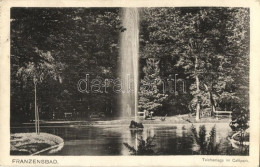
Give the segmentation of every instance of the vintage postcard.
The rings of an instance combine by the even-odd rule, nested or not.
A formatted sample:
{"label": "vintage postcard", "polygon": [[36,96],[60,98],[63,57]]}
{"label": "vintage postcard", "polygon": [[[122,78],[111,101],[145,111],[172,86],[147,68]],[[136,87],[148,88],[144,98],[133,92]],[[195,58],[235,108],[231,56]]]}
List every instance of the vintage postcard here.
{"label": "vintage postcard", "polygon": [[120,0],[116,1],[110,0],[41,0],[37,1],[23,0],[1,0],[1,4],[0,87],[0,142],[1,146],[0,165],[5,166],[242,166],[255,167],[259,166],[259,153],[260,61],[259,57],[260,51],[260,0],[241,1],[237,0],[226,1],[180,1],[136,0],[132,1]]}

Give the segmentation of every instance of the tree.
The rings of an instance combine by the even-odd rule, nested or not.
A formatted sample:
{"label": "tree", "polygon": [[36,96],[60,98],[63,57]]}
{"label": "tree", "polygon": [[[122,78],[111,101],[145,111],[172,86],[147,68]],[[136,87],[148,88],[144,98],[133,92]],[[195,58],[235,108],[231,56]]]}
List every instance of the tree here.
{"label": "tree", "polygon": [[[231,84],[234,82],[235,77],[230,70],[232,70],[232,64],[236,58],[235,55],[231,56],[225,51],[225,47],[229,45],[230,36],[230,29],[232,32],[235,17],[233,15],[234,9],[224,8],[200,8],[196,9],[192,9],[185,11],[186,14],[182,17],[184,29],[179,32],[180,37],[185,40],[180,40],[177,45],[182,46],[182,51],[179,52],[179,62],[175,65],[184,68],[189,77],[195,80],[195,83],[190,86],[191,94],[195,97],[192,101],[196,110],[196,120],[198,120],[200,115],[200,107],[207,107],[211,106],[211,116],[216,109],[217,104],[221,102],[225,104],[233,101],[236,99],[233,92],[239,92],[239,89],[233,89]],[[238,66],[241,67],[239,63],[234,63]],[[226,98],[228,94],[229,98]]]}
{"label": "tree", "polygon": [[233,8],[235,9],[231,9],[231,18],[228,23],[229,27],[230,27],[228,33],[230,34],[226,45],[225,50],[230,58],[230,74],[233,78],[233,89],[235,94],[233,95],[235,96],[240,100],[236,102],[238,103],[247,108],[248,108],[249,104],[249,67],[250,41],[250,30],[249,25],[250,21],[249,16],[249,9],[243,8]]}
{"label": "tree", "polygon": [[194,97],[193,102],[195,103],[196,113],[196,120],[199,120],[200,118],[201,103],[205,102],[205,93],[202,89],[202,85],[204,86],[207,92],[209,92],[209,99],[214,111],[215,107],[214,101],[212,97],[212,93],[208,86],[207,79],[203,80],[200,78],[208,78],[212,79],[211,75],[217,72],[212,70],[208,71],[209,66],[213,67],[217,67],[212,60],[216,60],[216,56],[218,55],[216,43],[219,42],[221,32],[219,20],[220,15],[218,14],[219,10],[209,9],[197,9],[197,11],[190,11],[185,14],[182,18],[184,28],[179,31],[179,38],[183,39],[179,41],[177,45],[182,46],[180,50],[182,51],[176,53],[179,54],[179,60],[175,66],[181,66],[189,76],[187,76],[195,80],[195,83],[190,86],[191,92]]}
{"label": "tree", "polygon": [[[165,106],[167,99],[170,100],[165,88],[167,79],[176,69],[174,65],[175,61],[171,54],[174,49],[173,45],[176,41],[176,39],[171,37],[176,34],[174,28],[178,22],[178,15],[177,15],[179,11],[174,8],[146,8],[141,10],[140,33],[140,55],[141,59],[140,64],[142,70],[140,72],[141,81],[139,101],[139,105],[141,109],[148,109],[149,111],[154,110],[158,113],[159,109],[163,109],[160,114],[167,112]],[[147,84],[151,86],[148,91],[144,90],[149,87]],[[153,63],[157,63],[156,65]]]}
{"label": "tree", "polygon": [[35,104],[35,130],[38,135],[40,133],[39,120],[39,108],[37,102],[37,85],[41,83],[46,77],[50,77],[56,80],[62,81],[58,70],[58,64],[55,64],[53,57],[52,57],[50,52],[45,53],[37,48],[35,48],[35,53],[38,54],[39,59],[38,62],[28,62],[28,64],[24,67],[19,68],[19,69],[16,74],[22,78],[24,82],[27,82],[28,80],[33,81],[34,86],[35,100],[34,98]]}
{"label": "tree", "polygon": [[145,74],[144,79],[141,80],[141,83],[139,97],[139,109],[144,111],[145,110],[149,111],[150,112],[158,112],[159,107],[160,108],[167,97],[167,95],[162,92],[162,85],[163,87],[162,81],[159,75],[160,70],[159,67],[159,59],[153,58],[147,58],[146,60],[147,66],[143,68],[143,70]]}
{"label": "tree", "polygon": [[[189,93],[194,97],[191,101],[191,108],[196,111],[196,119],[198,120],[200,116],[200,110],[206,108],[211,108],[211,114],[212,116],[217,107],[222,109],[232,110],[232,104],[244,99],[245,103],[248,101],[248,97],[241,98],[242,95],[248,95],[247,91],[248,87],[248,64],[249,31],[248,27],[249,25],[248,10],[241,8],[150,8],[142,10],[144,14],[141,29],[141,56],[145,58],[153,55],[161,58],[161,69],[167,69],[162,71],[160,75],[167,78],[170,76],[166,73],[180,73],[191,82]],[[242,71],[239,74],[234,71]],[[240,78],[244,79],[241,83]]]}
{"label": "tree", "polygon": [[[88,74],[90,74],[91,79],[96,78],[115,78],[117,74],[117,66],[119,59],[119,35],[122,29],[119,8],[12,8],[11,13],[11,71],[12,75],[11,79],[12,83],[11,88],[11,99],[12,104],[10,112],[18,114],[28,113],[31,108],[31,104],[27,102],[33,98],[33,95],[21,89],[24,85],[16,74],[17,70],[22,67],[27,68],[29,62],[38,63],[40,58],[35,52],[35,47],[45,52],[50,52],[55,61],[64,65],[62,72],[63,83],[59,85],[49,79],[42,81],[45,84],[37,85],[37,89],[38,99],[41,98],[41,102],[45,104],[43,109],[45,113],[57,112],[60,114],[59,118],[62,118],[63,112],[74,110],[82,114],[82,118],[87,115],[90,110],[101,110],[102,108],[116,105],[117,97],[110,87],[106,89],[108,93],[82,93],[77,90],[77,82]],[[30,89],[33,85],[27,82],[26,89]],[[21,97],[23,95],[28,98],[26,102]],[[11,118],[14,119],[18,117],[11,113]],[[96,99],[100,99],[100,103],[97,105]],[[22,121],[28,121],[27,119],[19,118]],[[20,105],[24,107],[20,111]]]}
{"label": "tree", "polygon": [[[144,33],[144,39],[149,39],[150,41],[146,40],[142,40],[144,47],[143,51],[143,55],[149,56],[149,53],[157,53],[158,56],[168,60],[172,66],[167,66],[167,69],[174,69],[173,72],[179,72],[182,67],[186,76],[190,79],[194,79],[194,83],[190,87],[191,93],[194,97],[192,102],[195,102],[196,114],[196,119],[199,120],[201,104],[204,100],[205,93],[201,89],[201,76],[205,71],[205,65],[209,56],[213,56],[215,50],[214,45],[219,38],[218,22],[219,18],[218,10],[198,8],[186,8],[182,9],[178,8],[151,8],[150,10],[144,10],[147,18],[143,18],[150,24],[146,27],[150,31],[149,35]],[[206,87],[208,91],[209,92],[208,86]],[[214,106],[213,100],[212,105]],[[177,61],[178,56],[179,60]]]}
{"label": "tree", "polygon": [[230,68],[229,72],[233,79],[232,90],[231,95],[227,95],[221,98],[229,98],[232,102],[232,107],[233,111],[232,116],[232,121],[230,124],[231,128],[235,131],[239,131],[242,137],[244,132],[249,126],[248,122],[249,120],[249,67],[250,41],[250,30],[249,26],[250,20],[249,9],[243,8],[234,8],[230,9],[231,15],[228,24],[230,28],[228,32],[229,36],[225,50],[230,58]]}

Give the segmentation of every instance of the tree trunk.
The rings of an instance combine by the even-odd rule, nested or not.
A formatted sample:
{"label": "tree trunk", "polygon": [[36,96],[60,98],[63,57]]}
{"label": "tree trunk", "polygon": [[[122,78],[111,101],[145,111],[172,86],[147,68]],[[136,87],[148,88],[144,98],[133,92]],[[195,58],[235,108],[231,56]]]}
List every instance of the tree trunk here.
{"label": "tree trunk", "polygon": [[199,84],[200,84],[198,75],[197,71],[198,63],[198,59],[196,55],[195,60],[195,74],[196,84],[197,94],[197,98],[196,113],[196,121],[200,120],[200,100],[198,94],[200,91]]}
{"label": "tree trunk", "polygon": [[212,117],[214,112],[215,114],[216,109],[216,105],[213,99],[212,92],[210,92],[210,100],[211,98],[212,110],[211,115]]}
{"label": "tree trunk", "polygon": [[208,87],[205,83],[204,86],[206,90],[209,94],[210,103],[212,107],[211,114],[212,117],[213,115],[213,114],[216,110],[216,106],[213,98],[212,93],[208,88]]}
{"label": "tree trunk", "polygon": [[40,134],[40,127],[39,120],[40,122],[39,117],[39,107],[37,107],[37,122],[38,130],[38,134]]}
{"label": "tree trunk", "polygon": [[34,83],[35,91],[35,133],[38,134],[37,121],[37,117],[38,119],[37,114],[37,89],[36,85],[38,84]]}
{"label": "tree trunk", "polygon": [[[200,120],[200,100],[198,95],[197,94],[197,98],[196,113],[196,121]],[[199,88],[199,79],[197,75],[195,76],[196,80],[197,93],[199,93],[200,89]]]}

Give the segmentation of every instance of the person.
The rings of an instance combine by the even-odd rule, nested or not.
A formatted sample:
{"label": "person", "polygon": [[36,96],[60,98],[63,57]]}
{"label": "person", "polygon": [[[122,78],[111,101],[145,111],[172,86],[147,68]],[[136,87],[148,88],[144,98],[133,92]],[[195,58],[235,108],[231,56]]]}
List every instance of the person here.
{"label": "person", "polygon": [[144,110],[144,119],[145,119],[149,117],[149,112],[146,110]]}
{"label": "person", "polygon": [[152,120],[152,116],[154,112],[151,111],[149,114],[151,120]]}

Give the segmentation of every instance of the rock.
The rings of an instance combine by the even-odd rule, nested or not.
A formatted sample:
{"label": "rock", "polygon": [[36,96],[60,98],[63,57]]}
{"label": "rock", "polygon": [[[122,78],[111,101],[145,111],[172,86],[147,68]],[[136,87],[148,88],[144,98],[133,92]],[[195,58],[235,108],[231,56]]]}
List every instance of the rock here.
{"label": "rock", "polygon": [[130,124],[129,128],[144,128],[143,124],[142,123],[138,123],[132,120]]}

